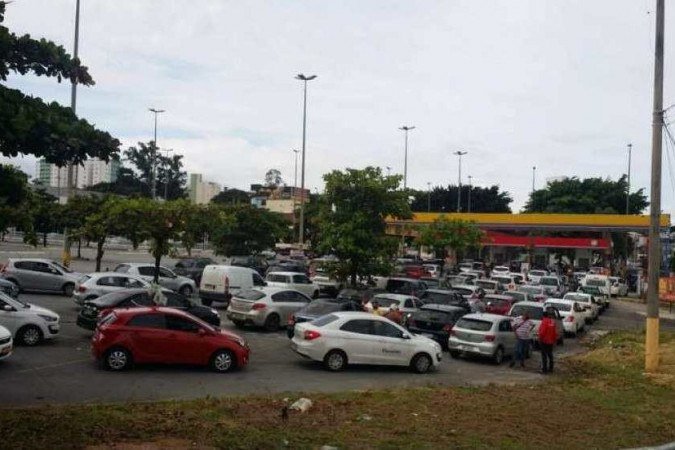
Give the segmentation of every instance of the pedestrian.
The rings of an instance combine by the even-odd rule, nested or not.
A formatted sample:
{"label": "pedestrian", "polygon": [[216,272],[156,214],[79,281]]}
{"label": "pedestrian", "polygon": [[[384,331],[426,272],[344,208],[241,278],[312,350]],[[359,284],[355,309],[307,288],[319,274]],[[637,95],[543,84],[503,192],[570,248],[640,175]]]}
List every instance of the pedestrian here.
{"label": "pedestrian", "polygon": [[400,310],[398,305],[394,303],[390,306],[389,311],[383,316],[397,324],[402,325],[403,315]]}
{"label": "pedestrian", "polygon": [[381,309],[380,308],[379,302],[375,301],[373,301],[372,304],[372,308],[371,312],[376,315],[382,316],[384,315],[384,311]]}
{"label": "pedestrian", "polygon": [[554,367],[553,348],[557,341],[558,337],[555,323],[551,312],[545,311],[539,327],[538,334],[539,345],[541,350],[542,368],[542,373],[546,374],[552,372]]}
{"label": "pedestrian", "polygon": [[519,362],[521,367],[524,367],[525,357],[529,348],[531,335],[532,332],[535,327],[534,323],[530,320],[528,315],[526,313],[512,320],[512,327],[517,339],[514,358],[511,360],[510,367],[514,367],[515,363]]}

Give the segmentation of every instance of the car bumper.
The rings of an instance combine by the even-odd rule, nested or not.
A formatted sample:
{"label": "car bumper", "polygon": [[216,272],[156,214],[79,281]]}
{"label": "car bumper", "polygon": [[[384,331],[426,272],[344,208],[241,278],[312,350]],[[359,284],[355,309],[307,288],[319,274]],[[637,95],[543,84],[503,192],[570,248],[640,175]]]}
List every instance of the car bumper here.
{"label": "car bumper", "polygon": [[239,311],[230,311],[229,308],[226,313],[226,317],[233,322],[237,321],[258,326],[263,326],[265,322],[267,316],[258,311],[241,312]]}
{"label": "car bumper", "polygon": [[250,356],[250,349],[247,345],[236,352],[237,363],[237,367],[242,368],[249,364]]}
{"label": "car bumper", "polygon": [[8,358],[12,355],[13,347],[13,343],[9,343],[0,345],[0,361]]}
{"label": "car bumper", "polygon": [[200,290],[199,295],[200,299],[212,301],[212,302],[229,303],[231,298],[231,294],[227,294],[222,292],[212,292]]}
{"label": "car bumper", "polygon": [[565,333],[568,333],[573,334],[577,332],[577,323],[576,321],[572,322],[569,322],[563,321],[563,329]]}
{"label": "car bumper", "polygon": [[50,323],[43,327],[43,335],[44,339],[52,339],[57,336],[60,331],[60,323]]}
{"label": "car bumper", "polygon": [[325,354],[323,347],[317,345],[317,344],[310,341],[305,341],[304,339],[300,339],[296,337],[291,342],[291,349],[302,357],[316,361],[323,361]]}
{"label": "car bumper", "polygon": [[493,356],[497,348],[496,344],[492,343],[478,342],[473,342],[461,340],[454,337],[451,337],[448,342],[448,346],[449,350],[485,356]]}
{"label": "car bumper", "polygon": [[440,344],[442,348],[447,347],[448,343],[449,335],[447,332],[439,331],[432,331],[421,329],[414,327],[409,327],[408,329],[411,333],[423,336],[433,340]]}

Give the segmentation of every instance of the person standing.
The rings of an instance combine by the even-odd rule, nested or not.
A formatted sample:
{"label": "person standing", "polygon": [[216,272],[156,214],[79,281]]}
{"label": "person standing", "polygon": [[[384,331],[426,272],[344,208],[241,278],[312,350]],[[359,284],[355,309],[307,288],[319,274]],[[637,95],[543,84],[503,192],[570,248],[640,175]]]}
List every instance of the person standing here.
{"label": "person standing", "polygon": [[403,319],[403,315],[400,310],[397,304],[396,305],[395,303],[390,306],[389,311],[383,316],[397,324],[402,325]]}
{"label": "person standing", "polygon": [[514,367],[515,363],[519,362],[521,367],[525,367],[525,359],[530,343],[531,334],[535,326],[527,314],[522,314],[522,315],[512,320],[512,328],[516,336],[517,340],[514,359],[511,360],[510,367]]}
{"label": "person standing", "polygon": [[553,372],[554,365],[553,352],[553,348],[557,341],[558,337],[555,323],[550,312],[546,311],[541,322],[538,332],[538,339],[541,350],[542,366],[542,373],[546,374],[547,373]]}

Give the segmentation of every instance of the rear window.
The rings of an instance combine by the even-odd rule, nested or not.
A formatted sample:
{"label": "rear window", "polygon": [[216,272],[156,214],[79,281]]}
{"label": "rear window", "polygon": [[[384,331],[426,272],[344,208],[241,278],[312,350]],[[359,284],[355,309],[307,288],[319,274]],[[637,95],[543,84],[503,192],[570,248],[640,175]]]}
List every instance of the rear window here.
{"label": "rear window", "polygon": [[511,278],[507,277],[493,277],[493,280],[497,281],[504,284],[508,284],[511,283]]}
{"label": "rear window", "polygon": [[560,281],[556,278],[543,277],[540,279],[540,283],[541,285],[552,286],[557,286],[559,282]]}
{"label": "rear window", "polygon": [[541,320],[543,316],[543,308],[538,306],[521,305],[517,304],[512,308],[510,315],[514,317],[523,315],[527,315],[530,319],[537,320]]}
{"label": "rear window", "polygon": [[528,273],[531,275],[538,276],[542,276],[546,275],[546,273],[545,271],[537,270],[533,270]]}
{"label": "rear window", "polygon": [[456,288],[455,290],[464,296],[465,295],[469,295],[473,294],[473,290],[472,290],[465,288]]}
{"label": "rear window", "polygon": [[492,327],[493,323],[489,321],[479,320],[478,319],[462,318],[456,323],[456,327],[459,328],[471,330],[476,331],[481,331],[485,332],[489,331]]}
{"label": "rear window", "polygon": [[421,298],[425,303],[446,304],[450,304],[454,297],[448,293],[430,292],[428,291],[423,294]]}
{"label": "rear window", "polygon": [[382,307],[388,307],[392,305],[393,304],[399,304],[399,301],[395,299],[391,298],[375,296],[372,300],[373,303],[376,302]]}
{"label": "rear window", "polygon": [[304,313],[320,315],[328,314],[336,311],[340,309],[340,303],[332,303],[321,301],[314,301],[307,306],[303,310]]}
{"label": "rear window", "polygon": [[572,305],[571,304],[563,303],[546,303],[546,306],[550,306],[553,307],[559,311],[567,312],[571,311],[572,307]]}
{"label": "rear window", "polygon": [[91,277],[87,275],[82,275],[77,281],[81,284],[83,284],[90,279],[91,279]]}
{"label": "rear window", "polygon": [[537,287],[531,286],[521,286],[517,289],[521,292],[523,292],[537,295],[542,293],[542,289]]}
{"label": "rear window", "polygon": [[477,282],[476,280],[476,285],[484,289],[493,289],[495,288],[497,283],[485,280],[478,280]]}
{"label": "rear window", "polygon": [[421,321],[434,322],[448,323],[453,321],[452,318],[453,318],[452,314],[445,312],[430,310],[420,310],[412,314],[413,319]]}
{"label": "rear window", "polygon": [[241,290],[234,296],[237,298],[245,300],[249,300],[256,301],[266,296],[263,292],[256,290]]}
{"label": "rear window", "polygon": [[401,280],[393,280],[389,279],[387,283],[386,288],[387,291],[393,292],[397,292],[403,290],[408,290],[410,289],[409,284],[407,281]]}
{"label": "rear window", "polygon": [[603,287],[607,284],[605,280],[599,279],[587,279],[586,281],[586,285],[588,286]]}
{"label": "rear window", "polygon": [[507,291],[502,294],[510,297],[516,301],[523,301],[525,298],[525,294],[520,292],[508,291]]}
{"label": "rear window", "polygon": [[579,302],[590,303],[591,301],[590,297],[584,296],[585,295],[570,294],[566,294],[563,299],[577,301]]}
{"label": "rear window", "polygon": [[288,282],[288,277],[285,275],[274,274],[270,274],[268,275],[267,276],[267,281],[271,282],[286,283]]}
{"label": "rear window", "polygon": [[339,317],[333,314],[329,314],[321,317],[311,322],[311,324],[317,327],[321,327],[333,322],[337,320],[338,318]]}

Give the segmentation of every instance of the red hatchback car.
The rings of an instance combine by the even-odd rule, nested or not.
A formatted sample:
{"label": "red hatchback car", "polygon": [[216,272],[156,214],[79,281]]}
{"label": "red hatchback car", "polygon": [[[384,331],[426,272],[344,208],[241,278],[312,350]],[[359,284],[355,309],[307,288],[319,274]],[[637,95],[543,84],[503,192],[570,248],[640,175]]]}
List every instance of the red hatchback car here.
{"label": "red hatchback car", "polygon": [[508,315],[511,308],[515,302],[513,298],[509,296],[503,295],[489,294],[484,297],[483,301],[486,303],[485,312],[487,313],[501,315]]}
{"label": "red hatchback car", "polygon": [[116,309],[100,321],[92,338],[92,354],[106,368],[113,371],[128,369],[134,363],[157,363],[207,365],[217,372],[226,372],[236,367],[241,368],[248,363],[250,350],[245,340],[235,334],[220,330],[184,312],[175,309],[162,307]]}

